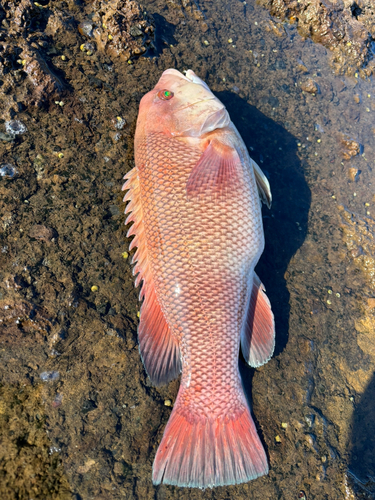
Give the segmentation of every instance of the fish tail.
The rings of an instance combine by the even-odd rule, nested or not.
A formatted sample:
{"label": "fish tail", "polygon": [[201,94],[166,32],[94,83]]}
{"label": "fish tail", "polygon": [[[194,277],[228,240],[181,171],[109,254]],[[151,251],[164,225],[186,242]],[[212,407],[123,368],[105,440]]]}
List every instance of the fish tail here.
{"label": "fish tail", "polygon": [[197,417],[185,411],[181,414],[176,407],[171,414],[153,464],[153,484],[163,483],[182,487],[209,488],[220,486],[244,483],[268,473],[268,465],[266,455],[248,408],[243,411],[238,416],[222,417],[211,419],[201,416]]}

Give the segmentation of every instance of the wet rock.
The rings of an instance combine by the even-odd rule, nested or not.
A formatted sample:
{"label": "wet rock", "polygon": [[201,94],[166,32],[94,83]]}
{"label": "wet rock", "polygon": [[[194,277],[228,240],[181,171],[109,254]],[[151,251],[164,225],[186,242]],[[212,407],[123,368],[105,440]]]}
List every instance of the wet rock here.
{"label": "wet rock", "polygon": [[348,160],[353,157],[360,153],[361,149],[361,145],[358,141],[353,139],[346,135],[342,135],[340,142],[342,146],[342,152],[341,150],[342,155],[345,160]]}
{"label": "wet rock", "polygon": [[360,247],[353,248],[349,253],[350,257],[354,258],[353,259],[357,258],[361,255],[363,255],[363,251],[362,247],[358,246]]}
{"label": "wet rock", "polygon": [[56,231],[52,228],[37,224],[37,225],[32,226],[32,227],[28,233],[31,238],[33,238],[47,242],[50,242],[53,238],[57,236],[57,235]]}
{"label": "wet rock", "polygon": [[298,59],[297,62],[297,66],[298,70],[302,71],[304,73],[308,73],[309,70],[308,69],[305,64],[304,64],[302,60]]}
{"label": "wet rock", "polygon": [[154,27],[147,15],[137,2],[133,1],[121,0],[112,0],[108,2],[101,0],[95,0],[92,4],[92,21],[84,21],[80,23],[78,30],[82,35],[95,40],[98,49],[112,58],[119,58],[124,61],[128,61],[130,58],[144,54],[153,40]]}
{"label": "wet rock", "polygon": [[[15,348],[29,342],[42,342],[44,337],[51,329],[52,325],[45,309],[39,308],[28,302],[21,300],[0,300],[0,343],[4,345],[9,345]],[[5,286],[9,289],[14,288],[20,288],[20,280],[23,278],[19,276],[9,276],[4,279]]]}
{"label": "wet rock", "polygon": [[344,110],[343,114],[346,119],[349,123],[352,122],[358,122],[360,118],[360,110],[358,106],[350,106],[350,105]]}
{"label": "wet rock", "polygon": [[89,20],[85,20],[78,25],[78,30],[80,34],[89,38],[90,38],[93,36],[93,32],[94,24]]}
{"label": "wet rock", "polygon": [[109,210],[112,216],[116,216],[120,214],[120,210],[118,206],[116,205],[110,205],[109,208]]}
{"label": "wet rock", "polygon": [[361,270],[365,279],[365,286],[367,285],[373,294],[375,290],[375,261],[373,249],[375,229],[375,221],[370,217],[362,217],[354,213],[340,205],[341,225],[341,232],[344,242],[348,249],[348,253],[353,259],[353,266],[357,269]]}
{"label": "wet rock", "polygon": [[373,0],[362,0],[360,8],[355,10],[353,2],[347,0],[339,1],[301,0],[260,0],[261,4],[270,10],[271,14],[282,20],[287,19],[291,22],[297,22],[297,31],[305,38],[310,38],[333,52],[333,64],[338,72],[352,74],[359,68],[364,68],[364,75],[370,75],[374,68],[372,47],[375,36],[375,23],[373,17]]}
{"label": "wet rock", "polygon": [[92,459],[87,459],[89,460],[86,460],[85,464],[81,466],[79,466],[77,470],[79,474],[84,474],[88,472],[96,463],[96,461]]}
{"label": "wet rock", "polygon": [[60,377],[60,376],[59,372],[55,371],[44,371],[46,372],[42,372],[40,375],[41,380],[45,382],[52,382],[57,381]]}
{"label": "wet rock", "polygon": [[[60,10],[54,9],[52,14],[48,16],[48,21],[45,29],[45,33],[52,37],[56,37],[57,34],[65,34],[69,30],[73,30],[72,17]],[[70,45],[69,44],[69,40],[66,36],[66,44]]]}
{"label": "wet rock", "polygon": [[21,121],[17,120],[10,120],[12,121],[5,122],[5,128],[7,133],[11,136],[21,135],[27,132],[27,128]]}
{"label": "wet rock", "polygon": [[[30,23],[30,20],[36,17],[38,13],[38,7],[29,0],[21,0],[18,5],[14,10],[13,17],[10,24],[11,28],[11,33],[14,35],[23,33],[27,28]],[[13,9],[8,10],[8,19],[9,19]]]}
{"label": "wet rock", "polygon": [[275,65],[276,65],[276,69],[282,70],[286,69],[286,65],[284,61],[281,59],[277,59]]}
{"label": "wet rock", "polygon": [[[64,37],[64,45],[76,45],[78,35],[72,23],[73,17],[65,13],[56,6],[48,8],[28,0],[23,0],[19,2],[0,2],[0,21],[4,13],[6,18],[1,21],[3,29],[0,33],[0,70],[1,86],[0,113],[6,120],[10,120],[28,105],[38,105],[45,102],[55,94],[67,88],[60,75],[59,77],[49,56],[57,54],[58,38]],[[72,36],[67,36],[69,30]]]}
{"label": "wet rock", "polygon": [[82,410],[81,410],[84,415],[96,409],[97,407],[96,403],[92,400],[86,400],[82,406]]}
{"label": "wet rock", "polygon": [[307,80],[301,84],[301,89],[306,92],[313,94],[315,94],[319,92],[319,88],[317,84],[311,79],[309,79]]}
{"label": "wet rock", "polygon": [[359,177],[360,171],[356,168],[354,167],[350,167],[352,168],[349,168],[347,174],[350,180],[353,182],[357,181]]}
{"label": "wet rock", "polygon": [[30,93],[30,95],[25,98],[28,104],[39,105],[47,99],[50,98],[57,98],[59,93],[64,89],[64,85],[60,78],[56,76],[47,63],[37,52],[31,50],[26,46],[21,54],[24,67],[24,70],[33,86]]}
{"label": "wet rock", "polygon": [[178,22],[176,18],[185,19],[189,17],[201,22],[200,23],[200,29],[203,33],[207,31],[208,27],[205,21],[205,18],[203,14],[201,9],[199,8],[198,3],[194,0],[167,0],[168,7],[174,10],[176,17],[175,21]]}
{"label": "wet rock", "polygon": [[72,500],[76,497],[72,492],[58,453],[52,453],[58,450],[49,439],[46,427],[45,403],[40,383],[35,386],[24,383],[2,384],[0,388],[0,433],[2,437],[2,463],[1,467],[2,479],[0,485],[0,497],[5,500],[15,498],[14,494],[15,490],[20,498],[58,498],[62,500]]}
{"label": "wet rock", "polygon": [[285,33],[285,31],[283,25],[280,23],[276,23],[270,20],[268,26],[266,26],[266,30],[268,31],[272,31],[275,35],[280,37],[284,35]]}
{"label": "wet rock", "polygon": [[15,177],[17,173],[17,171],[15,167],[12,164],[8,163],[3,163],[1,164],[0,165],[0,177],[5,178],[11,179]]}
{"label": "wet rock", "polygon": [[14,136],[0,132],[0,140],[7,142],[10,142],[14,140]]}

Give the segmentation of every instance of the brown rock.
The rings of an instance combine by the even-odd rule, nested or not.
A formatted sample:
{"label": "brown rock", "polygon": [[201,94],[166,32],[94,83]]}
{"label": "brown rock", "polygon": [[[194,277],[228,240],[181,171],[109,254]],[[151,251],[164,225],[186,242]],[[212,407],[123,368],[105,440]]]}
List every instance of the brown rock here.
{"label": "brown rock", "polygon": [[32,226],[28,234],[31,238],[33,238],[49,242],[57,235],[55,230],[52,228],[42,225],[37,224],[37,225]]}
{"label": "brown rock", "polygon": [[313,94],[315,94],[319,92],[319,88],[317,84],[311,79],[309,79],[307,80],[301,84],[301,89],[306,92]]}
{"label": "brown rock", "polygon": [[359,107],[354,105],[352,106],[349,105],[344,111],[343,114],[345,118],[348,122],[356,122],[359,120],[360,116],[360,109]]}
{"label": "brown rock", "polygon": [[349,178],[352,182],[355,182],[357,179],[358,181],[359,171],[357,168],[353,167],[352,167],[350,169],[349,167],[347,174]]}
{"label": "brown rock", "polygon": [[93,23],[89,20],[84,20],[86,21],[82,21],[78,26],[78,30],[80,34],[87,37],[87,38],[91,38],[93,35],[93,27],[94,27]]}
{"label": "brown rock", "polygon": [[29,0],[21,0],[16,8],[15,7],[13,21],[11,24],[11,30],[12,34],[19,34],[23,32],[27,27],[32,13],[34,15],[37,9],[35,5]]}
{"label": "brown rock", "polygon": [[356,247],[351,250],[350,251],[349,253],[352,258],[357,258],[361,255],[363,255],[363,249],[360,247]]}
{"label": "brown rock", "polygon": [[[373,7],[372,0],[361,0],[361,15],[353,14],[353,2],[329,0],[324,1],[318,0],[274,0],[259,0],[261,4],[270,10],[271,14],[283,20],[287,19],[291,22],[297,22],[297,31],[305,38],[310,38],[315,42],[319,43],[335,53],[334,63],[339,73],[346,71],[352,75],[358,68],[363,67],[365,73],[372,73],[368,63],[372,60],[371,42],[373,34],[373,23],[371,15]],[[368,9],[370,16],[362,15]]]}
{"label": "brown rock", "polygon": [[27,46],[25,46],[20,56],[24,62],[24,70],[27,74],[33,86],[30,97],[27,99],[30,104],[38,105],[45,100],[58,94],[64,89],[64,85],[60,78],[55,75],[42,57],[35,51],[30,50]]}
{"label": "brown rock", "polygon": [[98,49],[105,52],[108,56],[117,58],[126,61],[133,56],[137,56],[145,52],[153,39],[154,28],[146,14],[134,0],[112,0],[108,2],[101,0],[95,0],[92,5],[94,14],[92,20],[96,27],[92,30],[93,37],[97,44]]}
{"label": "brown rock", "polygon": [[[361,147],[360,143],[346,135],[343,135],[340,141],[342,146],[342,155],[344,159],[348,160],[353,157],[360,153]],[[353,175],[353,172],[351,172],[351,175]]]}
{"label": "brown rock", "polygon": [[[52,324],[45,309],[36,307],[35,305],[25,301],[14,301],[10,299],[0,301],[0,321],[1,325],[0,334],[0,343],[4,345],[16,346],[24,344],[26,341],[33,342],[43,342],[43,337],[52,329]],[[17,277],[10,279],[17,280]]]}
{"label": "brown rock", "polygon": [[309,71],[305,64],[304,64],[302,60],[298,59],[297,62],[297,69],[302,72],[304,73],[308,73]]}

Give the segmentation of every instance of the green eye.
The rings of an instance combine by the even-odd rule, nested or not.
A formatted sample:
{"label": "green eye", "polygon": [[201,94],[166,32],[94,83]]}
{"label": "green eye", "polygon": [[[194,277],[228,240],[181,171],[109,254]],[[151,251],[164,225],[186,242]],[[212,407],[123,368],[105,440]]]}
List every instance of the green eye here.
{"label": "green eye", "polygon": [[165,89],[162,90],[158,92],[158,97],[162,100],[170,100],[172,97],[173,99],[174,94],[173,92]]}

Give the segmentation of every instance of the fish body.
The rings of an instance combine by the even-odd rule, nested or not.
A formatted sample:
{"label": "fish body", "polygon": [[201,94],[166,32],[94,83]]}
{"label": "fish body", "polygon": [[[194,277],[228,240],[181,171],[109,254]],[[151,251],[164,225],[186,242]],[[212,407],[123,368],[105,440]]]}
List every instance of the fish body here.
{"label": "fish body", "polygon": [[126,177],[128,223],[134,222],[127,235],[135,235],[130,247],[138,247],[133,259],[137,285],[143,280],[141,291],[142,304],[138,331],[141,356],[150,379],[156,385],[168,382],[182,373],[179,392],[154,461],[153,482],[203,488],[245,482],[268,473],[267,457],[256,431],[243,390],[238,365],[240,342],[245,359],[253,366],[260,366],[271,357],[274,346],[274,324],[269,302],[254,268],[264,248],[264,240],[259,193],[268,204],[271,198],[268,182],[256,164],[252,161],[240,136],[222,103],[212,94],[207,85],[190,70],[184,75],[175,70],[166,70],[153,91],[145,95],[141,101],[135,137],[135,167]]}

